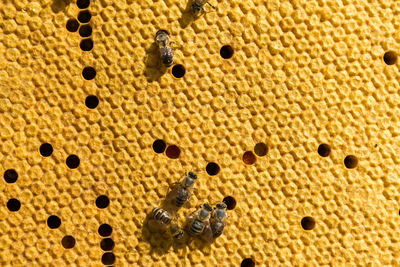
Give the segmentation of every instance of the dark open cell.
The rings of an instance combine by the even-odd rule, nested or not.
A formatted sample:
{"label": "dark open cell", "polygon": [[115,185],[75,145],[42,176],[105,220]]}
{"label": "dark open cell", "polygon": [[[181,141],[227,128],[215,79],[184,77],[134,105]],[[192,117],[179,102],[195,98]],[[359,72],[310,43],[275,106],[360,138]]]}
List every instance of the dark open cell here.
{"label": "dark open cell", "polygon": [[261,157],[266,155],[268,150],[268,149],[265,143],[260,143],[262,142],[258,143],[257,143],[254,148],[254,152],[257,156]]}
{"label": "dark open cell", "polygon": [[322,157],[328,157],[330,155],[331,149],[329,145],[325,144],[321,144],[320,146],[319,144],[318,150],[318,154]]}
{"label": "dark open cell", "polygon": [[7,183],[14,183],[16,182],[18,178],[18,174],[15,169],[9,169],[4,172],[4,178]]}
{"label": "dark open cell", "polygon": [[106,238],[102,240],[100,244],[102,250],[105,251],[110,251],[114,248],[115,244],[113,240],[110,238]]}
{"label": "dark open cell", "polygon": [[353,155],[349,155],[347,156],[346,156],[344,160],[344,165],[345,163],[346,168],[351,169],[356,168],[358,164],[358,159]]}
{"label": "dark open cell", "polygon": [[79,26],[79,22],[75,19],[74,20],[73,18],[68,20],[66,25],[66,29],[71,32],[76,32],[78,30]]}
{"label": "dark open cell", "polygon": [[98,98],[96,97],[98,96],[90,95],[86,97],[85,101],[85,105],[90,109],[94,109],[98,106],[99,102]]}
{"label": "dark open cell", "polygon": [[40,147],[40,153],[43,157],[47,157],[51,156],[53,152],[53,148],[51,144],[47,143],[43,143]]}
{"label": "dark open cell", "polygon": [[246,151],[243,155],[243,162],[247,165],[251,165],[255,163],[256,162],[256,158],[253,152],[251,151]]}
{"label": "dark open cell", "polygon": [[80,160],[78,156],[73,154],[71,155],[69,155],[66,160],[66,164],[70,169],[74,169],[78,167],[80,164]]}
{"label": "dark open cell", "polygon": [[153,147],[153,151],[156,153],[162,153],[164,152],[166,148],[166,144],[163,140],[159,139],[154,141],[152,147]]}
{"label": "dark open cell", "polygon": [[219,173],[220,169],[219,165],[217,163],[211,162],[207,164],[206,169],[207,174],[209,174],[211,176],[217,175]]}
{"label": "dark open cell", "polygon": [[96,206],[101,209],[103,209],[109,206],[110,201],[108,197],[106,195],[103,195],[99,196],[96,200]]}
{"label": "dark open cell", "polygon": [[90,4],[90,0],[77,0],[77,5],[79,9],[83,9],[88,8]]}
{"label": "dark open cell", "polygon": [[100,225],[100,226],[98,230],[99,235],[100,233],[100,236],[105,237],[110,236],[112,233],[112,227],[108,224],[104,224]]}
{"label": "dark open cell", "polygon": [[85,67],[82,72],[82,74],[83,78],[87,80],[91,80],[95,78],[96,74],[96,70],[92,67]]}
{"label": "dark open cell", "polygon": [[102,259],[103,260],[101,260],[104,265],[110,265],[115,263],[115,255],[111,252],[107,252],[103,254]]}
{"label": "dark open cell", "polygon": [[48,217],[47,223],[48,227],[52,229],[56,229],[60,227],[61,223],[61,219],[57,216],[56,215],[52,215]]}
{"label": "dark open cell", "polygon": [[179,158],[181,152],[179,148],[175,145],[171,145],[167,147],[166,152],[166,156],[172,159],[176,159]]}
{"label": "dark open cell", "polygon": [[385,63],[388,65],[392,65],[396,63],[397,59],[397,55],[396,53],[392,51],[389,51],[385,53],[383,58]]}
{"label": "dark open cell", "polygon": [[221,57],[225,59],[228,59],[232,57],[234,52],[233,48],[229,45],[223,45],[225,46],[221,47],[220,52]]}
{"label": "dark open cell", "polygon": [[186,71],[184,66],[180,64],[175,64],[177,65],[174,65],[172,69],[172,73],[175,78],[182,78],[185,74]]}
{"label": "dark open cell", "polygon": [[21,205],[20,201],[14,198],[10,199],[9,199],[7,203],[7,207],[9,210],[10,211],[15,212],[19,210],[21,206]]}
{"label": "dark open cell", "polygon": [[241,266],[242,267],[254,267],[255,265],[254,259],[253,261],[251,258],[246,258],[242,261]]}
{"label": "dark open cell", "polygon": [[82,51],[91,51],[93,48],[93,43],[92,39],[88,38],[89,39],[82,39],[80,43],[80,47]]}
{"label": "dark open cell", "polygon": [[229,210],[233,210],[236,206],[236,202],[235,198],[231,196],[228,196],[224,198],[223,201],[227,206],[228,211]]}
{"label": "dark open cell", "polygon": [[312,230],[315,226],[315,220],[311,217],[307,216],[303,218],[302,217],[301,224],[302,228],[305,230]]}
{"label": "dark open cell", "polygon": [[87,37],[91,36],[92,32],[92,27],[90,25],[86,24],[87,25],[81,25],[81,27],[79,29],[79,33],[81,37]]}
{"label": "dark open cell", "polygon": [[82,11],[80,11],[78,15],[78,19],[80,23],[88,23],[90,20],[92,16],[91,15],[90,11],[86,10]]}
{"label": "dark open cell", "polygon": [[74,237],[70,235],[66,235],[68,236],[64,236],[61,242],[63,247],[67,249],[70,249],[74,247],[76,242]]}

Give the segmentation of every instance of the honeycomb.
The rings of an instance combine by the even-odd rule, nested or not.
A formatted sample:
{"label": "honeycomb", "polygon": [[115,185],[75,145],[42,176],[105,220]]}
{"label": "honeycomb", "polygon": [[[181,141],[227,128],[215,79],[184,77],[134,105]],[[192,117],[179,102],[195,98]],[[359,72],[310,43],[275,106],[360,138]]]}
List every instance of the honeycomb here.
{"label": "honeycomb", "polygon": [[[0,265],[5,266],[316,266],[322,265],[400,266],[399,195],[400,187],[398,163],[400,110],[399,83],[400,1],[294,0],[289,1],[267,0],[209,0],[216,10],[206,6],[204,14],[193,20],[190,1],[175,0],[155,1],[77,0],[3,0],[0,4],[0,233]],[[202,203],[225,200],[230,206],[228,222],[223,234],[210,245],[194,238],[178,244],[163,233],[148,230],[145,223],[150,209],[161,204],[171,185],[192,169],[200,174],[188,208],[180,210],[178,217],[180,223]],[[168,69],[161,67],[153,36],[161,28],[170,33],[175,51],[175,65]]]}

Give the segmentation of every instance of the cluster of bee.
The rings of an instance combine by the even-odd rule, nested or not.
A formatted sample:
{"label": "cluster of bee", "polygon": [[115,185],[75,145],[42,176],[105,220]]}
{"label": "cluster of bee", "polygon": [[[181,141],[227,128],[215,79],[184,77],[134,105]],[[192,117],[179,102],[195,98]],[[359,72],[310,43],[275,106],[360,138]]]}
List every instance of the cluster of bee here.
{"label": "cluster of bee", "polygon": [[185,232],[192,236],[200,237],[204,240],[211,242],[222,234],[226,224],[227,214],[227,206],[224,202],[217,203],[214,209],[207,203],[200,206],[197,211],[188,216],[184,227],[182,228],[177,224],[176,219],[173,219],[171,215],[175,215],[179,208],[188,203],[194,184],[197,179],[197,175],[193,172],[188,172],[180,182],[175,183],[172,190],[167,197],[167,209],[162,209],[157,207],[152,209],[148,223],[149,223],[151,227],[157,227],[160,229],[167,230],[174,239],[179,240],[184,236]]}
{"label": "cluster of bee", "polygon": [[[165,30],[158,30],[155,36],[155,42],[158,47],[161,61],[164,65],[165,67],[169,67],[172,66],[173,62],[174,50],[171,46],[172,42],[169,33]],[[215,7],[205,0],[193,0],[191,6],[194,17],[198,17],[201,14],[205,12],[204,6],[207,4],[213,8],[215,9]]]}
{"label": "cluster of bee", "polygon": [[[167,197],[167,208],[163,209],[158,207],[152,209],[148,223],[153,229],[154,227],[165,230],[175,239],[179,240],[184,236],[185,232],[192,236],[202,236],[206,240],[211,241],[215,238],[221,235],[226,224],[227,212],[227,207],[225,203],[217,203],[214,209],[207,203],[201,205],[197,211],[187,217],[186,223],[184,228],[179,227],[176,220],[171,217],[176,215],[177,211],[187,203],[192,191],[194,184],[197,179],[197,175],[193,172],[189,172],[181,181],[174,184],[174,187]],[[165,67],[169,67],[173,65],[174,49],[170,46],[172,45],[170,34],[165,30],[158,30],[155,36],[155,43],[158,47],[160,59],[162,63]],[[191,8],[194,18],[198,17],[205,12],[204,6],[207,4],[215,9],[207,0],[192,0]]]}

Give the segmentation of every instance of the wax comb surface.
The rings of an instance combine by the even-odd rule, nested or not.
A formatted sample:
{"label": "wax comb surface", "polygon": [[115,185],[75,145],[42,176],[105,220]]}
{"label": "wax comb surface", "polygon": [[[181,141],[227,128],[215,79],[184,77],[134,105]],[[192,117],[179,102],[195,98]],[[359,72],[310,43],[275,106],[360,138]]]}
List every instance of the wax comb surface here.
{"label": "wax comb surface", "polygon": [[[0,266],[196,266],[285,266],[356,265],[365,266],[400,265],[399,170],[399,76],[400,5],[399,1],[273,0],[238,1],[233,0],[209,1],[216,9],[205,6],[205,13],[193,20],[190,1],[41,0],[37,1],[3,0],[0,6],[0,177]],[[189,208],[180,209],[177,216],[179,224],[201,204],[218,202],[226,198],[228,218],[223,234],[210,245],[195,238],[180,244],[164,233],[149,231],[145,221],[152,208],[161,205],[170,185],[181,180],[187,171],[195,171],[198,175]],[[174,65],[168,68],[161,64],[154,36],[160,28],[169,32],[174,50]]]}

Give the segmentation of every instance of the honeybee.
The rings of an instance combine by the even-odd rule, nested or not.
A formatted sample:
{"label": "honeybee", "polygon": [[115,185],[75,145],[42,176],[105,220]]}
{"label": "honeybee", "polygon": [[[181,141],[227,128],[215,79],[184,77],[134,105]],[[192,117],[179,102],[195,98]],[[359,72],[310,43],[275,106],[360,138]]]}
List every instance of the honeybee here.
{"label": "honeybee", "polygon": [[217,9],[206,0],[193,0],[192,5],[192,9],[195,16],[197,16],[201,13],[199,12],[205,12],[204,10],[204,6],[207,4],[213,8],[213,9]]}
{"label": "honeybee", "polygon": [[212,233],[213,238],[215,238],[219,237],[222,233],[226,224],[227,212],[227,205],[222,202],[217,204],[216,203],[216,207],[213,212],[210,221],[210,225]]}
{"label": "honeybee", "polygon": [[182,181],[180,182],[175,183],[175,187],[168,196],[168,200],[169,199],[173,202],[174,208],[175,209],[182,207],[187,201],[190,197],[191,195],[191,191],[197,178],[197,175],[193,172],[188,172],[190,173],[186,174]]}
{"label": "honeybee", "polygon": [[184,233],[183,231],[176,223],[172,222],[172,219],[168,212],[160,208],[153,208],[152,213],[151,211],[151,216],[148,222],[149,227],[153,229],[166,231],[168,227],[168,229],[171,235],[174,239],[181,239]]}
{"label": "honeybee", "polygon": [[169,228],[170,232],[170,233],[174,239],[178,240],[182,238],[184,233],[182,229],[183,228],[180,228],[177,224],[173,223],[171,223]]}
{"label": "honeybee", "polygon": [[173,63],[174,49],[169,45],[171,44],[170,37],[169,33],[165,30],[158,30],[155,36],[155,42],[159,48],[160,58],[162,62],[166,67],[170,67]]}
{"label": "honeybee", "polygon": [[212,207],[208,204],[203,204],[203,206],[196,212],[188,217],[187,221],[188,223],[187,225],[189,234],[193,236],[197,236],[203,233],[204,229],[209,226],[209,222],[211,215]]}

